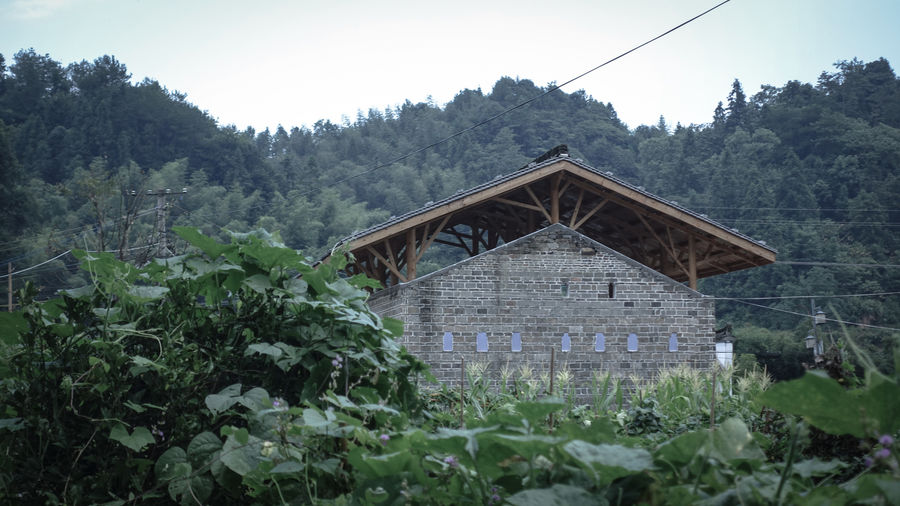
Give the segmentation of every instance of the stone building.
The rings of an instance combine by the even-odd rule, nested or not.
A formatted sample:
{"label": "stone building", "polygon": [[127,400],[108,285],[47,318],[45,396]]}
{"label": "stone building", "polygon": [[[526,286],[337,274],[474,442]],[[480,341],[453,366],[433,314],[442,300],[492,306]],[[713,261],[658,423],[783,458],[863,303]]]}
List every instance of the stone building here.
{"label": "stone building", "polygon": [[[351,273],[361,272],[382,281],[387,288],[373,293],[369,304],[377,313],[405,321],[404,346],[431,365],[436,378],[445,382],[457,381],[461,360],[489,363],[493,376],[505,367],[529,364],[546,374],[553,349],[556,367],[570,371],[578,397],[587,397],[594,371],[608,371],[619,377],[652,376],[661,368],[684,364],[706,369],[716,358],[714,303],[696,291],[697,278],[772,263],[776,253],[768,246],[611,175],[569,158],[566,147],[561,145],[519,170],[348,237],[343,243],[357,259],[349,268]],[[424,276],[416,276],[416,264],[434,243],[460,248],[469,258]]]}

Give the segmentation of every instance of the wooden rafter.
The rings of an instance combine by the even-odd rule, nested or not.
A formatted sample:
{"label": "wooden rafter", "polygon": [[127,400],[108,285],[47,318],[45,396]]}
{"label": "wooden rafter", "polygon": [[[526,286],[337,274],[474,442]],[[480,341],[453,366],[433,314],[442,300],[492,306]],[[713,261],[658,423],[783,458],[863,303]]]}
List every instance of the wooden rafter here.
{"label": "wooden rafter", "polygon": [[667,251],[671,257],[682,271],[686,274],[689,274],[688,269],[682,264],[675,251],[669,248],[665,241],[662,240],[653,228],[640,213],[635,211],[636,215],[645,228],[659,244],[661,248]]}
{"label": "wooden rafter", "polygon": [[444,217],[440,223],[435,229],[432,235],[428,238],[428,227],[426,223],[425,233],[423,236],[423,241],[419,248],[416,260],[420,260],[428,248],[430,247],[437,237],[443,230],[452,215],[453,214],[449,214]]}
{"label": "wooden rafter", "polygon": [[[574,230],[578,230],[575,226],[576,220],[580,211],[581,203],[582,203],[585,191],[583,188],[580,188],[578,197],[573,211],[572,212],[569,227]],[[567,181],[567,185],[571,182]]]}
{"label": "wooden rafter", "polygon": [[497,202],[503,203],[509,205],[516,206],[531,210],[538,211],[542,211],[545,209],[539,206],[499,197],[492,199]]}
{"label": "wooden rafter", "polygon": [[405,276],[401,273],[393,263],[389,261],[383,256],[374,248],[371,246],[367,246],[368,251],[374,255],[391,273],[399,279],[405,282],[406,280]]}
{"label": "wooden rafter", "polygon": [[609,202],[609,199],[604,199],[600,202],[580,220],[572,228],[573,230],[577,230],[589,219]]}
{"label": "wooden rafter", "polygon": [[417,266],[424,254],[436,243],[459,247],[471,255],[534,232],[545,223],[561,223],[677,279],[695,281],[698,277],[771,263],[775,256],[774,251],[735,232],[636,188],[594,171],[573,160],[560,159],[538,168],[528,169],[482,189],[472,191],[379,227],[350,241],[347,245],[357,258],[347,272],[362,273],[384,280],[389,276],[394,281],[415,279]]}
{"label": "wooden rafter", "polygon": [[560,210],[560,192],[559,188],[562,175],[560,172],[551,176],[550,182],[551,186],[550,191],[550,223],[554,224],[559,222]]}
{"label": "wooden rafter", "polygon": [[535,194],[533,190],[527,185],[524,187],[529,196],[530,196],[537,206],[537,210],[541,211],[547,220],[552,223],[552,219],[551,215],[547,211],[542,202]]}

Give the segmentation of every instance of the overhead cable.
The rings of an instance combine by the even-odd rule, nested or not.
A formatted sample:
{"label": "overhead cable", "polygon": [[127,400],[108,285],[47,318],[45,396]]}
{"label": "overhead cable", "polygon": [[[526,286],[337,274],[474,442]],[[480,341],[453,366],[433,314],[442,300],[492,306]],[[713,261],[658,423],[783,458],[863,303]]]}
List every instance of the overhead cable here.
{"label": "overhead cable", "polygon": [[870,297],[896,295],[900,295],[900,291],[895,291],[891,292],[885,292],[854,294],[830,295],[806,295],[784,296],[754,297],[703,297],[707,300],[729,300],[736,301],[759,300],[779,300],[821,298],[842,298],[865,297]]}
{"label": "overhead cable", "polygon": [[567,85],[656,41],[730,2],[730,0],[725,0],[716,5],[664,32],[560,84],[549,87],[546,91],[506,109],[466,128],[425,146],[419,148],[363,171],[318,187],[314,187],[305,192],[298,194],[303,196],[317,192],[326,187],[346,182],[371,173],[394,164],[437,146],[476,129],[509,113],[530,104]]}
{"label": "overhead cable", "polygon": [[[813,316],[808,314],[785,310],[745,301],[740,299],[730,299],[737,302],[748,305],[765,309],[789,314],[806,318],[813,318]],[[900,332],[900,329],[861,323],[857,322],[852,322],[829,318],[825,318],[825,321],[834,322],[842,324],[862,327],[879,329]]]}

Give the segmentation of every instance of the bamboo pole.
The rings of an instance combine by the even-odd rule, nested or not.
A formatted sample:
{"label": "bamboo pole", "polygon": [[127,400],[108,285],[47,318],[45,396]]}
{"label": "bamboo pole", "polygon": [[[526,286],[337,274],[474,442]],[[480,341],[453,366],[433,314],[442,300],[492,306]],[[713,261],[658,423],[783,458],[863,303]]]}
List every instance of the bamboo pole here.
{"label": "bamboo pole", "polygon": [[460,374],[460,412],[459,410],[460,428],[463,429],[464,427],[464,392],[465,374],[464,357],[461,357]]}
{"label": "bamboo pole", "polygon": [[[550,371],[550,377],[549,394],[552,398],[554,389],[555,363],[555,347],[551,348]],[[554,417],[552,411],[549,418],[549,431],[552,432],[554,423]]]}

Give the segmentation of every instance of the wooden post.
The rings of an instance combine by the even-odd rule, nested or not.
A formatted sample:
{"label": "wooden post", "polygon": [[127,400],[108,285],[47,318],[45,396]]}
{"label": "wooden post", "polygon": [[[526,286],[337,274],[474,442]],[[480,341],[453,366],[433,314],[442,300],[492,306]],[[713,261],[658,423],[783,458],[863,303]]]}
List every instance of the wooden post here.
{"label": "wooden post", "polygon": [[406,233],[406,275],[407,281],[411,281],[416,278],[416,263],[417,259],[416,250],[416,235],[415,228],[409,228]]}
{"label": "wooden post", "polygon": [[13,312],[13,288],[12,279],[13,267],[11,263],[9,263],[8,266],[8,312]]}
{"label": "wooden post", "polygon": [[697,273],[696,250],[694,236],[689,234],[689,285],[692,290],[697,290]]}
{"label": "wooden post", "polygon": [[559,205],[559,193],[560,175],[558,174],[552,177],[551,184],[550,204],[551,206],[551,216],[550,223],[552,224],[559,223],[559,216],[560,212]]}
{"label": "wooden post", "polygon": [[463,429],[464,427],[464,394],[465,374],[464,357],[461,357],[460,376],[460,413],[459,411],[460,428]]}

